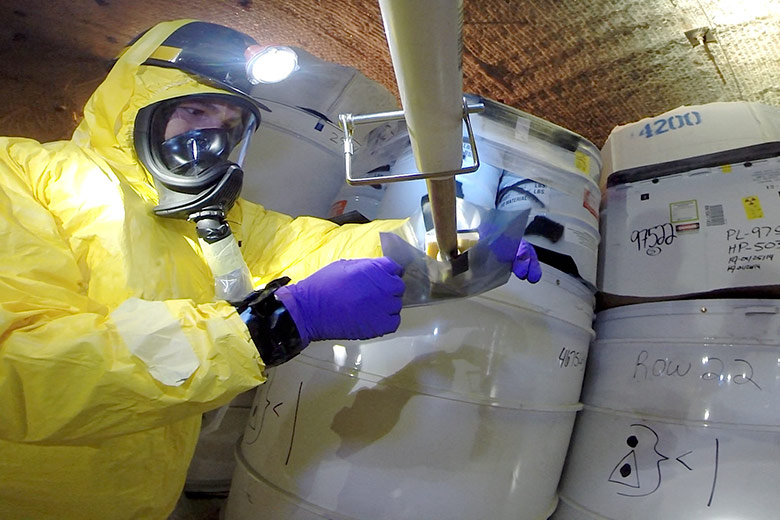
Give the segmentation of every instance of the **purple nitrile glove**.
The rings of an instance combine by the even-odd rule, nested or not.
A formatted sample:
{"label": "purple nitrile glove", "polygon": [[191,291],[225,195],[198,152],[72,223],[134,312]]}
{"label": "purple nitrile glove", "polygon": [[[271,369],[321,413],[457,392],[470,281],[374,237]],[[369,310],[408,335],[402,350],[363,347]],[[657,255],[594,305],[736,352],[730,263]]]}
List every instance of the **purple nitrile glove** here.
{"label": "purple nitrile glove", "polygon": [[300,334],[304,344],[314,341],[329,339],[369,339],[396,331],[400,324],[400,314],[405,286],[401,278],[403,268],[388,257],[366,259],[340,260],[328,265],[298,283],[281,287],[275,294],[288,310]]}
{"label": "purple nitrile glove", "polygon": [[515,250],[514,244],[517,243],[509,237],[503,236],[499,236],[492,242],[490,246],[497,259],[502,262],[512,262],[512,271],[519,279],[526,280],[531,283],[536,283],[541,279],[542,273],[540,264],[534,247],[523,238]]}
{"label": "purple nitrile glove", "polygon": [[520,243],[515,255],[515,258],[512,265],[512,271],[520,280],[526,280],[531,283],[536,283],[541,279],[542,273],[541,267],[534,247],[523,238]]}

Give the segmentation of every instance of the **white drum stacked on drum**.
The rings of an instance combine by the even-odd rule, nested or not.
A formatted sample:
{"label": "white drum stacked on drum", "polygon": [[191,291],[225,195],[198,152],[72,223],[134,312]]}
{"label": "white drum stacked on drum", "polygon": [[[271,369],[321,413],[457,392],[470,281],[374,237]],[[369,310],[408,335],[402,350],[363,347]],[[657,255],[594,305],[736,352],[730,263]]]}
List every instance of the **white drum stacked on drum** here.
{"label": "white drum stacked on drum", "polygon": [[780,449],[776,448],[780,419],[776,409],[780,377],[780,300],[764,298],[776,296],[780,269],[780,221],[780,109],[754,103],[739,102],[685,107],[614,129],[602,151],[605,167],[602,178],[601,241],[598,276],[600,310],[596,318],[596,339],[591,346],[582,398],[584,409],[579,413],[560,487],[561,501],[555,520],[621,520],[671,518],[700,519],[723,518],[733,519],[776,518],[780,503],[773,485],[780,476]]}
{"label": "white drum stacked on drum", "polygon": [[531,209],[525,238],[534,245],[541,260],[579,279],[595,291],[599,239],[598,210],[601,198],[599,186],[601,159],[598,148],[577,134],[519,110],[482,98],[475,97],[469,102],[482,102],[486,110],[473,118],[474,132],[481,138],[477,143],[480,160],[502,170],[495,204],[498,209],[511,210]]}
{"label": "white drum stacked on drum", "polygon": [[605,145],[605,191],[601,216],[601,244],[599,284],[606,305],[707,296],[777,295],[780,275],[780,108],[742,102],[683,107],[659,116],[616,128]]}
{"label": "white drum stacked on drum", "polygon": [[535,285],[513,279],[504,286],[476,297],[403,310],[400,331],[390,336],[362,342],[316,342],[291,361],[271,370],[268,382],[259,389],[247,428],[237,450],[238,466],[225,510],[225,520],[248,520],[262,515],[292,520],[355,519],[359,520],[445,518],[449,520],[482,518],[545,520],[558,504],[556,491],[579,401],[584,365],[592,335],[593,295],[581,282],[544,264],[542,281]]}
{"label": "white drum stacked on drum", "polygon": [[596,338],[591,349],[582,399],[585,407],[579,414],[561,488],[561,505],[553,518],[560,520],[655,520],[663,518],[752,520],[777,517],[780,505],[775,483],[780,479],[780,413],[776,404],[780,398],[780,302],[776,300],[729,299],[645,303],[614,308],[600,313],[596,323]]}

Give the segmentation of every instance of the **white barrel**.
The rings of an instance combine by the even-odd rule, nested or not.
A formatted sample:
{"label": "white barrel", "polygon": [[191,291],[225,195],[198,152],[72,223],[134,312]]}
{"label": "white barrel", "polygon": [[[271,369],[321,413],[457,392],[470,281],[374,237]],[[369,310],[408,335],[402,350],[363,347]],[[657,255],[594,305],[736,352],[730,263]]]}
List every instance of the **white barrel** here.
{"label": "white barrel", "polygon": [[755,296],[760,288],[767,294],[777,294],[780,276],[780,157],[730,163],[608,187],[602,212],[601,264],[599,271],[599,288],[613,302],[669,299],[750,289]]}
{"label": "white barrel", "polygon": [[[423,200],[427,200],[428,192],[425,180],[414,180],[388,183],[377,211],[377,218],[381,219],[404,218],[412,215],[421,209]],[[482,162],[475,172],[457,175],[455,179],[456,185],[456,196],[473,204],[492,209],[495,208],[495,199],[501,173],[500,169]],[[412,173],[418,171],[415,163],[415,159],[411,146],[408,146],[395,162],[390,166],[389,173],[394,174]],[[463,167],[473,165],[473,156],[469,142],[465,139],[462,146],[462,163]],[[479,151],[479,140],[476,147]]]}
{"label": "white barrel", "polygon": [[247,520],[261,515],[301,520],[335,518],[400,520],[426,518],[469,519],[477,518],[542,520],[551,514],[557,503],[556,489],[576,414],[589,344],[592,338],[593,294],[577,281],[545,265],[542,281],[535,286],[512,278],[506,285],[480,296],[402,311],[402,325],[396,334],[364,342],[314,343],[295,359],[270,371],[269,381],[260,388],[250,420],[237,451],[238,465],[225,510],[225,520]]}
{"label": "white barrel", "polygon": [[780,108],[750,102],[720,102],[703,105],[686,106],[613,129],[602,151],[605,163],[602,178],[604,188],[601,216],[601,243],[598,287],[603,296],[603,307],[660,300],[703,297],[776,297],[779,293],[780,255],[780,204]]}
{"label": "white barrel", "polygon": [[[659,518],[711,519],[716,518],[742,519],[775,518],[780,507],[780,498],[774,489],[780,477],[780,412],[776,406],[780,392],[780,301],[760,299],[715,299],[647,303],[618,307],[599,313],[596,320],[597,337],[591,347],[582,399],[584,406],[578,417],[560,489],[562,501],[580,515],[574,518],[655,520]],[[553,518],[573,518],[561,513]]]}
{"label": "white barrel", "polygon": [[776,156],[780,142],[780,107],[753,102],[716,102],[703,105],[681,106],[659,115],[616,127],[612,130],[601,151],[604,167],[600,185],[603,191],[609,186],[637,180],[642,177],[666,174],[692,170],[696,164],[702,167],[718,166],[727,163],[724,158],[738,156],[740,161]]}
{"label": "white barrel", "polygon": [[[530,164],[523,177],[506,171],[502,173],[497,196],[497,208],[501,210],[530,210],[525,239],[535,246],[540,260],[581,279],[594,290],[597,283],[597,265],[600,237],[598,226],[599,189],[592,180],[583,176],[575,176]],[[535,179],[555,178],[559,178],[549,186]],[[567,185],[567,191],[555,190],[554,185]],[[568,189],[576,184],[581,184],[582,190]]]}
{"label": "white barrel", "polygon": [[597,280],[598,245],[600,241],[598,218],[601,193],[598,186],[601,164],[599,151],[594,145],[573,132],[508,106],[476,96],[467,96],[470,103],[480,102],[486,106],[484,112],[472,116],[473,130],[479,138],[477,145],[480,160],[502,170],[496,197],[497,209],[516,210],[531,209],[525,238],[535,246],[541,261],[579,278],[595,291]]}

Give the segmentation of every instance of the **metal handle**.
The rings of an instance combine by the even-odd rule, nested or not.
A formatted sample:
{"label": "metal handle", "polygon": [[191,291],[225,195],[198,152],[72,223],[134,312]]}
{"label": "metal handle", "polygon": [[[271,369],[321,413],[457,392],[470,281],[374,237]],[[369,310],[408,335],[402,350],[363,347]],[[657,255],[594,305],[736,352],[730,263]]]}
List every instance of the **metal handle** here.
{"label": "metal handle", "polygon": [[469,118],[469,113],[478,113],[484,111],[484,103],[468,104],[464,96],[463,103],[463,119],[466,125],[469,141],[473,156],[473,164],[456,170],[424,173],[420,172],[406,173],[372,177],[356,178],[352,176],[352,158],[354,151],[352,134],[356,125],[400,120],[405,118],[403,111],[397,111],[358,115],[348,114],[339,114],[340,125],[344,133],[344,147],[346,179],[350,185],[362,185],[379,184],[411,180],[451,177],[460,174],[471,173],[478,169],[480,164],[474,135]]}

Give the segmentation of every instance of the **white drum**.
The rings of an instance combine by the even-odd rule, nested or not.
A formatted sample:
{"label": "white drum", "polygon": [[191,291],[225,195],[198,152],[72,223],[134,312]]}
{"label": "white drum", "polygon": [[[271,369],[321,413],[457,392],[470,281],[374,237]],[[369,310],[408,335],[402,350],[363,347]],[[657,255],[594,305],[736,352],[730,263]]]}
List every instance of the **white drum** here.
{"label": "white drum", "polygon": [[365,342],[322,342],[311,345],[295,359],[274,369],[268,382],[260,388],[251,417],[238,450],[238,465],[226,508],[225,520],[247,520],[270,510],[279,518],[322,520],[328,518],[372,519],[474,518],[543,520],[551,514],[557,503],[556,489],[579,401],[582,377],[592,332],[593,294],[576,280],[545,265],[541,283],[533,285],[514,279],[504,286],[478,297],[403,310],[401,328],[393,335]]}
{"label": "white drum", "polygon": [[609,186],[672,173],[688,171],[696,167],[713,167],[729,163],[724,158],[737,156],[736,162],[776,156],[780,142],[780,107],[754,102],[717,102],[700,105],[681,106],[662,114],[613,128],[601,151],[604,168],[600,185],[603,191]]}
{"label": "white drum", "polygon": [[[777,517],[780,499],[774,489],[780,476],[780,414],[776,407],[780,390],[780,300],[735,299],[731,300],[699,300],[647,303],[614,308],[599,313],[596,320],[597,337],[591,347],[582,399],[585,406],[578,417],[560,488],[562,501],[579,515],[572,518],[655,520],[659,518],[711,519],[715,518],[748,519]],[[559,511],[554,518],[571,519]]]}
{"label": "white drum", "polygon": [[486,99],[474,96],[469,98],[469,103],[480,102],[485,105],[485,111],[472,117],[474,131],[480,139],[477,144],[480,160],[502,170],[496,200],[497,209],[516,210],[530,209],[529,224],[526,230],[526,239],[536,247],[540,260],[580,279],[595,291],[599,240],[598,219],[601,194],[598,184],[602,160],[597,148],[577,134],[514,108]]}
{"label": "white drum", "polygon": [[599,275],[599,289],[617,304],[627,300],[642,301],[698,296],[712,293],[725,295],[750,289],[754,297],[777,293],[780,274],[780,156],[699,169],[612,186],[607,189],[601,217],[602,234]]}
{"label": "white drum", "polygon": [[[501,177],[497,199],[497,208],[503,210],[530,210],[528,222],[525,232],[525,239],[534,245],[541,261],[579,278],[595,291],[597,280],[597,265],[600,236],[598,230],[597,210],[600,196],[598,188],[589,178],[548,170],[537,166],[525,171],[534,177],[523,177],[504,171]],[[570,187],[578,183],[583,188],[575,195],[551,187],[564,183]],[[541,179],[551,184],[547,185],[535,179]],[[547,180],[557,177],[557,182]]]}

